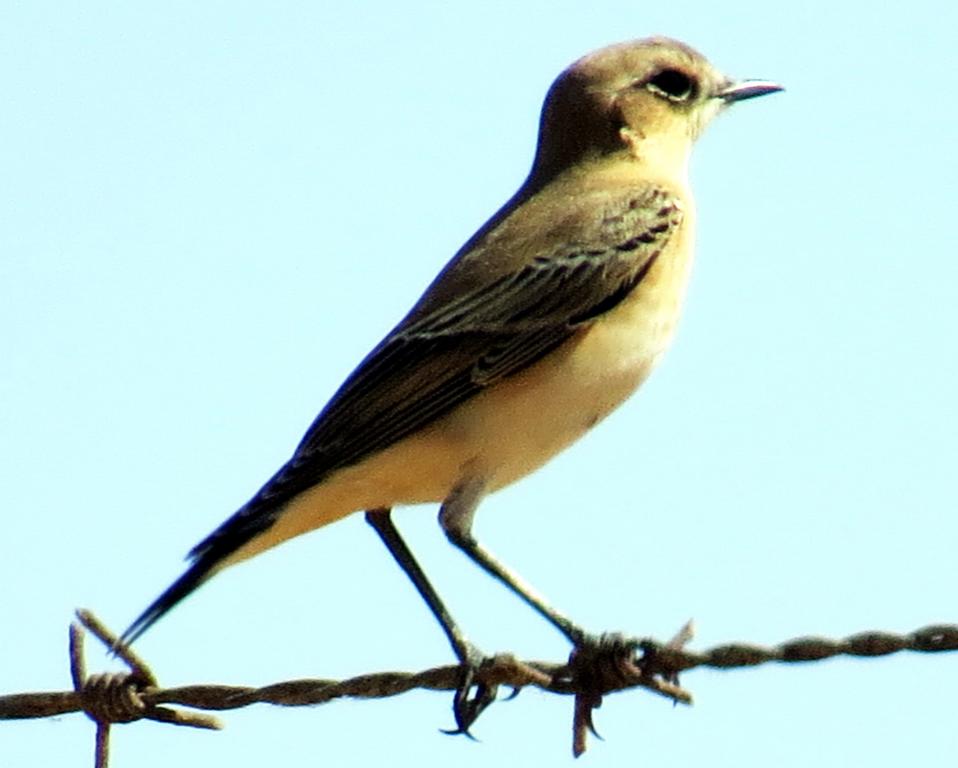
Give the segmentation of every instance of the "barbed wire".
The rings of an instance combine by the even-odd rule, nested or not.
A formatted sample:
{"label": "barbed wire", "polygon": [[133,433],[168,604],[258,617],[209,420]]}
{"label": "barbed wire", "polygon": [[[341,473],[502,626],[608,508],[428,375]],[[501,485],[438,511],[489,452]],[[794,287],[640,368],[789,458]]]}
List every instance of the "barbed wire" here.
{"label": "barbed wire", "polygon": [[[361,675],[344,680],[309,679],[291,680],[260,687],[209,684],[162,688],[148,665],[128,647],[117,645],[117,637],[89,611],[80,610],[70,628],[69,654],[73,691],[0,695],[0,720],[50,717],[82,711],[96,723],[95,767],[107,768],[110,725],[146,719],[195,728],[220,729],[223,725],[212,715],[164,706],[170,704],[204,710],[230,710],[261,702],[281,706],[311,706],[342,698],[385,698],[414,690],[455,691],[463,679],[458,665],[447,665],[416,672],[385,672]],[[607,693],[641,687],[678,703],[691,705],[693,695],[679,686],[678,674],[700,667],[725,670],[771,663],[804,663],[844,656],[872,658],[907,651],[930,653],[958,650],[958,624],[930,625],[907,634],[872,631],[858,633],[842,639],[803,636],[771,647],[744,643],[720,645],[699,653],[685,648],[693,635],[691,621],[667,642],[605,634],[594,647],[576,650],[567,662],[522,661],[507,653],[488,658],[477,673],[477,680],[491,687],[508,686],[515,693],[528,686],[575,697],[573,720],[573,753],[577,756],[585,751],[588,732],[593,732],[592,713]],[[87,675],[83,650],[84,626],[128,665],[128,672]]]}

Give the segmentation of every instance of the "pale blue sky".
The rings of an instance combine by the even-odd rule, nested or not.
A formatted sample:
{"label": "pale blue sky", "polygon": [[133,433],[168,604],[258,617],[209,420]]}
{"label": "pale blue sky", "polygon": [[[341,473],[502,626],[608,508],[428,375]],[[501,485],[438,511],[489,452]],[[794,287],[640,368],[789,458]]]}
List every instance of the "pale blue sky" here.
{"label": "pale blue sky", "polygon": [[[730,75],[778,79],[787,93],[738,106],[717,121],[696,149],[692,175],[700,212],[698,260],[677,344],[642,392],[591,435],[536,475],[485,501],[476,529],[492,548],[586,627],[668,637],[690,616],[698,623],[697,647],[738,640],[772,643],[802,634],[840,635],[871,628],[905,631],[933,622],[958,620],[955,598],[958,276],[952,223],[956,198],[954,6],[917,1],[894,8],[862,3],[631,3],[596,0],[589,3],[163,3],[5,3],[0,10],[0,498],[5,524],[0,544],[0,692],[67,688],[66,627],[74,607],[87,606],[120,630],[180,571],[183,553],[243,502],[281,463],[339,382],[406,309],[454,250],[515,190],[530,166],[541,99],[554,76],[575,57],[607,43],[661,32],[688,41]],[[684,676],[697,705],[683,710],[641,692],[610,697],[595,719],[604,736],[581,761],[595,766],[885,766],[953,761],[958,753],[952,690],[958,685],[958,656],[898,658]],[[452,658],[443,636],[372,532],[358,515],[220,575],[147,634],[137,646],[167,685],[209,681],[242,684],[432,666]],[[227,731],[215,734],[141,723],[114,732],[112,766],[207,765],[569,765],[570,700],[528,692],[487,712],[474,729],[480,744],[438,733],[452,724],[449,696],[432,693],[295,711],[257,707],[225,714]],[[400,512],[398,522],[465,629],[483,649],[558,660],[568,652],[562,638],[444,542],[431,507]],[[90,766],[93,726],[76,716],[0,725],[0,766]],[[97,650],[90,668],[110,666]]]}

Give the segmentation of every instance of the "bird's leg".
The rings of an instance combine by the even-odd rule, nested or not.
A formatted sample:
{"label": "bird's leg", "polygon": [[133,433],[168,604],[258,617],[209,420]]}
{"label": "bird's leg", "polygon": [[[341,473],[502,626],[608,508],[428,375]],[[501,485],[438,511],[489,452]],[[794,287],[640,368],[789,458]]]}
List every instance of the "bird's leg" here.
{"label": "bird's leg", "polygon": [[592,639],[589,634],[553,607],[527,583],[500,561],[478,542],[472,533],[472,528],[475,512],[484,493],[484,487],[480,481],[467,481],[457,486],[443,504],[439,514],[439,522],[450,542],[486,571],[507,587],[555,627],[578,648]]}
{"label": "bird's leg", "polygon": [[[391,554],[409,578],[445,632],[463,671],[462,678],[455,694],[453,707],[457,728],[454,732],[469,735],[469,729],[485,708],[496,699],[497,687],[481,682],[476,683],[476,674],[485,656],[466,638],[421,568],[392,521],[390,509],[366,510],[365,519],[377,533]],[[475,685],[476,692],[470,699],[470,692]]]}
{"label": "bird's leg", "polygon": [[616,633],[597,635],[587,632],[555,609],[529,585],[477,542],[471,531],[474,515],[483,494],[482,484],[466,482],[460,485],[445,501],[439,515],[440,524],[450,541],[485,570],[506,586],[561,632],[573,645],[566,674],[577,693],[576,755],[584,749],[584,736],[586,727],[598,736],[592,722],[592,711],[600,705],[604,694],[620,687],[623,680],[639,672],[635,665],[639,643]]}
{"label": "bird's leg", "polygon": [[642,674],[639,656],[640,642],[614,632],[598,635],[587,632],[555,609],[531,587],[476,541],[471,531],[475,512],[483,494],[482,483],[467,481],[456,488],[443,504],[439,517],[440,524],[450,541],[486,571],[506,586],[561,632],[574,646],[564,675],[576,693],[576,739],[574,751],[577,756],[583,750],[586,728],[597,735],[592,720],[592,711],[601,705],[602,697],[610,691],[618,690],[624,683]]}

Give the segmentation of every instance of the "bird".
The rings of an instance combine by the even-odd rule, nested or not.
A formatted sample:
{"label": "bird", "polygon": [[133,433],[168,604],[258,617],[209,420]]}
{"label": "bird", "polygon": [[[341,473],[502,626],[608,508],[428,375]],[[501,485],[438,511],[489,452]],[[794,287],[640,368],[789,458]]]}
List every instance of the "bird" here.
{"label": "bird", "polygon": [[780,91],[783,87],[766,80],[733,80],[719,73],[700,53],[680,41],[656,36],[612,45],[581,57],[558,76],[544,99],[532,169],[518,190],[453,256],[406,315],[360,363],[328,401],[289,459],[248,502],[191,550],[187,570],[137,617],[118,642],[130,644],[189,594],[221,570],[302,534],[361,511],[441,624],[463,671],[453,706],[458,731],[464,733],[496,694],[475,679],[484,656],[465,636],[407,546],[390,516],[394,506],[439,503],[439,522],[449,541],[520,597],[579,648],[595,639],[544,599],[478,541],[472,533],[474,515],[483,498],[533,472],[604,419],[642,384],[666,351],[676,329],[693,260],[695,208],[687,174],[691,147],[713,117],[731,104]]}

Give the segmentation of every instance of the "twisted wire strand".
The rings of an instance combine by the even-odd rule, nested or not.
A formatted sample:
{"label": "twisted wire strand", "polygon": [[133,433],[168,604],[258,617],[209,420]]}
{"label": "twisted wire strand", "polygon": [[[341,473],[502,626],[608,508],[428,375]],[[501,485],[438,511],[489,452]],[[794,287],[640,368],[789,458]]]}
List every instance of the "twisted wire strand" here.
{"label": "twisted wire strand", "polygon": [[[222,727],[211,715],[163,706],[169,704],[203,710],[229,710],[261,702],[279,706],[310,706],[342,698],[385,698],[417,689],[440,691],[456,690],[462,680],[459,665],[447,665],[415,672],[384,672],[360,675],[344,680],[312,679],[289,680],[260,687],[208,684],[161,688],[150,668],[128,648],[117,646],[117,637],[90,612],[77,611],[78,621],[126,662],[130,672],[87,675],[82,650],[83,629],[77,624],[70,625],[70,652],[73,691],[24,693],[0,695],[0,720],[49,717],[83,711],[97,724],[96,767],[107,768],[109,725],[150,719],[177,725],[211,729]],[[597,687],[587,687],[577,670],[584,662],[573,657],[567,662],[521,661],[506,653],[487,659],[478,676],[489,685],[506,685],[517,691],[529,685],[555,693],[577,696],[573,728],[574,754],[585,750],[585,737],[592,728],[591,713],[601,702],[602,694],[641,686],[678,703],[692,704],[692,696],[678,685],[678,674],[702,667],[725,670],[752,667],[768,663],[807,663],[842,656],[872,658],[906,651],[932,653],[958,650],[958,624],[932,624],[905,634],[875,631],[862,632],[840,639],[800,637],[770,647],[745,643],[726,644],[697,652],[684,648],[693,634],[689,623],[669,642],[607,635],[622,652]]]}

